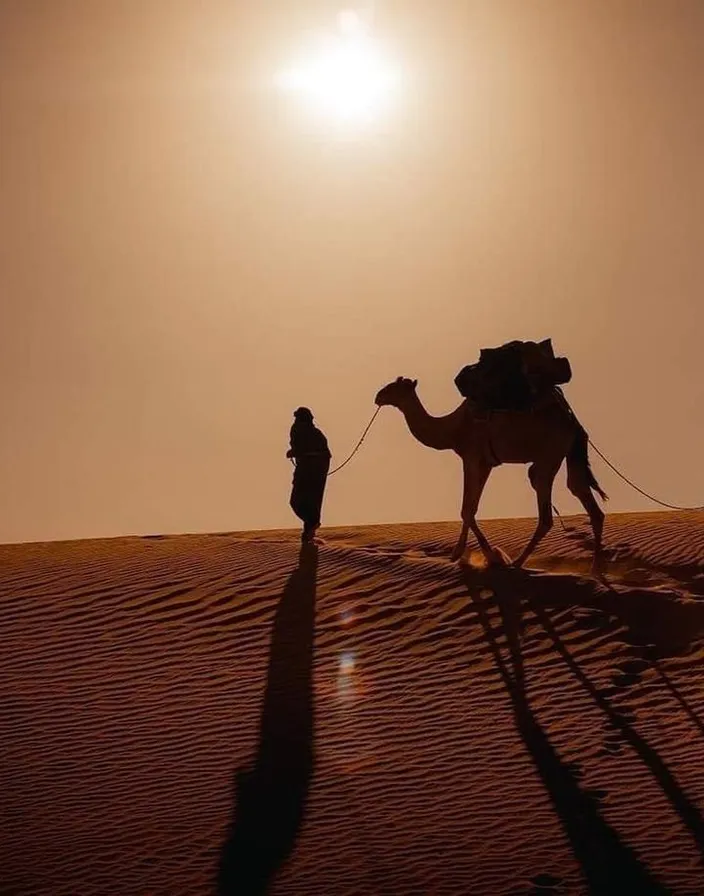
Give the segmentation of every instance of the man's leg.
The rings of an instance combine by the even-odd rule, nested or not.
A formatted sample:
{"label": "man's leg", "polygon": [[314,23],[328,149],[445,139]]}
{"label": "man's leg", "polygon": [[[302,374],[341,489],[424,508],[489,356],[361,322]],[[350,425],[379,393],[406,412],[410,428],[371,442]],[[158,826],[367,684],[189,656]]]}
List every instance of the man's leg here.
{"label": "man's leg", "polygon": [[303,542],[313,540],[316,531],[320,525],[322,504],[329,466],[329,461],[325,460],[321,463],[319,459],[308,459],[299,463],[296,471],[291,501],[292,508],[296,514],[304,523],[302,538]]}
{"label": "man's leg", "polygon": [[304,484],[301,480],[300,471],[297,470],[294,477],[290,501],[290,506],[294,513],[304,524],[302,536],[302,542],[309,540],[305,522],[307,518],[307,513]]}
{"label": "man's leg", "polygon": [[310,519],[313,529],[313,534],[320,527],[323,501],[329,466],[329,461],[320,462],[317,472],[316,479],[311,490],[311,515]]}
{"label": "man's leg", "polygon": [[299,461],[294,475],[293,486],[290,504],[295,514],[303,522],[302,541],[308,541],[312,540],[314,530],[312,525],[314,513],[311,503],[311,474],[309,461]]}
{"label": "man's leg", "polygon": [[294,484],[291,495],[289,504],[294,513],[302,522],[304,518],[304,509],[300,489]]}

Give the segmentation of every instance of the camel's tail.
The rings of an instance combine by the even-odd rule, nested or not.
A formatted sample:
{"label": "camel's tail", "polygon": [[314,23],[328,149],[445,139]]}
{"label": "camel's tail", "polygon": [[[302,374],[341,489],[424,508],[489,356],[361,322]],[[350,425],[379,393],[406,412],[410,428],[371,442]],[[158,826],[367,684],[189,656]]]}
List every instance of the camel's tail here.
{"label": "camel's tail", "polygon": [[591,468],[588,454],[589,438],[587,432],[574,418],[578,425],[578,430],[573,443],[567,456],[567,464],[573,464],[585,473],[588,485],[593,490],[604,500],[608,500],[608,496],[603,490],[599,484]]}
{"label": "camel's tail", "polygon": [[577,429],[574,441],[567,455],[567,466],[573,465],[585,474],[587,483],[592,490],[596,492],[604,500],[608,500],[608,496],[602,489],[592,471],[588,456],[589,440],[588,434],[579,421],[561,389],[557,386],[554,391],[559,402],[567,412]]}

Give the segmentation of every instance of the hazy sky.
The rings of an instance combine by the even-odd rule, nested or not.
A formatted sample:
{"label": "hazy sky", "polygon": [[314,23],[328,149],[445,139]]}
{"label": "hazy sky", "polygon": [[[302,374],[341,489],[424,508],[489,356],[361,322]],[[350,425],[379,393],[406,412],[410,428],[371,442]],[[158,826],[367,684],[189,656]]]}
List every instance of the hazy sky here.
{"label": "hazy sky", "polygon": [[[419,378],[419,394],[431,412],[446,413],[461,401],[452,378],[485,347],[515,338],[552,338],[557,351],[570,357],[575,376],[566,393],[597,445],[642,486],[676,503],[704,503],[704,302],[704,164],[704,3],[700,0],[452,0],[376,2],[378,35],[402,62],[407,80],[401,104],[372,133],[342,142],[272,88],[272,78],[298,48],[305,30],[334,23],[336,4],[290,0],[0,0],[0,542],[140,533],[207,531],[299,525],[288,506],[291,467],[285,457],[292,409],[311,405],[340,463],[371,416],[376,389],[400,374]],[[357,458],[329,482],[323,524],[458,518],[462,466],[454,453],[426,450],[411,438],[398,411],[385,408]],[[533,514],[535,501],[522,467],[504,467],[493,473],[480,510],[482,516]],[[651,508],[594,459],[594,467],[616,510]],[[556,504],[563,513],[581,509],[564,488],[564,469],[559,475]]]}

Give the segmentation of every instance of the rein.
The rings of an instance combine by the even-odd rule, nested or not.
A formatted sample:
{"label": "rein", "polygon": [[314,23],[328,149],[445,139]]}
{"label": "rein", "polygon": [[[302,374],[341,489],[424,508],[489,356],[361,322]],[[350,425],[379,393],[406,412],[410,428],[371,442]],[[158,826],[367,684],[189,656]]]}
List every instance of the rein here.
{"label": "rein", "polygon": [[378,406],[359,440],[350,454],[344,462],[332,470],[328,472],[327,476],[330,476],[342,469],[345,465],[351,461],[361,446],[367,434],[381,409],[381,406]]}

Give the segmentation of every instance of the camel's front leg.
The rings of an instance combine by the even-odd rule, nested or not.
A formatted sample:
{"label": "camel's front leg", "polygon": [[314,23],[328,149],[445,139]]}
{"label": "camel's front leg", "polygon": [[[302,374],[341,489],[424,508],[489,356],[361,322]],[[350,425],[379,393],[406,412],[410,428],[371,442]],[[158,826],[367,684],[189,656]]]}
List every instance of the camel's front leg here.
{"label": "camel's front leg", "polygon": [[492,467],[482,463],[476,463],[463,459],[464,473],[464,485],[462,509],[462,517],[463,523],[459,538],[451,555],[452,561],[458,561],[463,555],[466,548],[469,530],[473,532],[481,549],[489,564],[495,563],[497,559],[497,554],[491,546],[485,536],[476,523],[476,514],[481,497]]}

